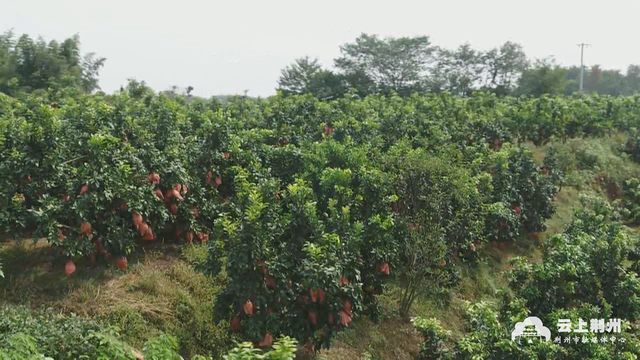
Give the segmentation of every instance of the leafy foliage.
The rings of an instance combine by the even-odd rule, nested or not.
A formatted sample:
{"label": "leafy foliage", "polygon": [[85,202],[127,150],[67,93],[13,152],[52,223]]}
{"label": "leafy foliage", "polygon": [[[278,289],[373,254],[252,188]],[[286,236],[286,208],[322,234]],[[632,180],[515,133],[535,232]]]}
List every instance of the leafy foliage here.
{"label": "leafy foliage", "polygon": [[632,178],[625,181],[623,188],[624,193],[624,197],[623,202],[625,210],[625,217],[635,224],[640,223],[640,180],[637,178]]}
{"label": "leafy foliage", "polygon": [[[340,46],[341,56],[333,60],[336,70],[322,69],[317,59],[301,58],[284,69],[278,82],[280,90],[287,94],[311,94],[320,99],[335,99],[343,96],[349,91],[364,96],[376,93],[389,94],[393,92],[402,96],[410,96],[414,93],[431,92],[435,93],[446,92],[461,96],[471,96],[474,92],[487,91],[501,96],[512,95],[540,96],[546,94],[574,94],[580,92],[578,85],[582,70],[578,66],[564,67],[556,64],[552,58],[540,59],[528,59],[521,45],[508,41],[498,47],[486,50],[475,49],[469,44],[464,44],[455,49],[450,49],[434,46],[427,36],[403,37],[382,37],[363,33],[353,42]],[[625,75],[616,69],[602,69],[598,64],[585,71],[584,92],[616,96],[636,94],[640,92],[640,65],[629,65]]]}
{"label": "leafy foliage", "polygon": [[117,339],[118,333],[114,328],[104,328],[93,321],[72,315],[64,316],[45,310],[33,314],[26,309],[11,307],[2,307],[0,311],[0,332],[2,336],[0,342],[0,352],[8,351],[10,360],[13,353],[24,355],[31,355],[44,354],[54,359],[78,359],[86,356],[90,358],[107,358],[134,359],[133,354],[129,346],[124,344]]}
{"label": "leafy foliage", "polygon": [[[225,359],[292,359],[298,340],[310,351],[330,344],[332,337],[359,316],[379,317],[378,299],[388,278],[396,276],[404,288],[400,313],[407,317],[414,300],[427,282],[436,293],[456,283],[460,264],[479,261],[478,250],[542,232],[555,211],[553,202],[562,185],[564,165],[551,150],[540,166],[521,144],[529,140],[536,144],[582,136],[598,136],[639,127],[639,99],[601,96],[559,97],[542,94],[563,92],[568,70],[540,61],[531,69],[521,47],[513,42],[483,53],[465,45],[454,52],[434,48],[427,37],[382,38],[365,34],[341,48],[337,74],[322,69],[317,61],[305,57],[282,71],[279,95],[266,100],[232,99],[227,103],[197,99],[170,91],[156,95],[145,84],[132,81],[116,95],[88,94],[97,88],[97,74],[105,61],[90,54],[80,58],[78,37],[48,44],[8,33],[0,38],[0,93],[0,111],[0,231],[16,236],[45,237],[66,263],[67,277],[74,274],[77,260],[109,262],[114,256],[117,268],[127,269],[127,255],[146,240],[210,244],[206,257],[199,254],[197,267],[224,278],[227,286],[215,299],[216,328],[209,332],[180,299],[177,314],[194,327],[182,337],[218,335],[223,325],[247,341],[228,353]],[[513,297],[506,294],[500,311],[487,302],[467,303],[468,334],[455,342],[436,320],[417,319],[413,322],[427,339],[421,350],[422,358],[590,358],[631,357],[638,345],[631,330],[628,344],[562,348],[548,343],[524,348],[507,340],[504,330],[530,311],[551,322],[559,317],[614,316],[637,320],[640,316],[637,243],[621,226],[616,210],[604,202],[592,201],[576,217],[564,233],[547,240],[541,265],[514,258],[508,277]],[[120,341],[118,331],[88,320],[6,308],[0,321],[0,355],[6,358],[135,358],[132,348]],[[180,359],[178,338],[163,334],[146,342],[143,353],[147,359]],[[626,207],[636,221],[638,181],[634,178],[625,183]],[[601,159],[592,151],[576,152],[575,166],[594,167]],[[594,89],[604,75],[593,67],[589,81]],[[515,91],[539,98],[498,97]],[[637,139],[631,137],[626,150],[634,157]],[[438,94],[416,95],[427,88]],[[254,347],[273,349],[264,353]]]}
{"label": "leafy foliage", "polygon": [[607,203],[602,200],[583,197],[582,201],[588,205],[586,209],[577,213],[574,220],[563,233],[550,238],[545,245],[542,265],[527,265],[520,257],[512,260],[515,266],[510,275],[510,284],[518,296],[526,300],[527,308],[539,316],[550,314],[554,309],[567,308],[573,304],[587,304],[611,307],[614,316],[632,321],[640,317],[640,282],[636,273],[625,265],[636,242],[622,229],[617,212]]}
{"label": "leafy foliage", "polygon": [[255,349],[251,343],[245,342],[230,350],[227,355],[223,356],[224,360],[256,360],[260,359],[279,360],[291,360],[295,358],[296,346],[296,341],[287,337],[282,337],[273,345],[273,349],[264,353],[257,349]]}
{"label": "leafy foliage", "polygon": [[97,57],[92,53],[86,54],[83,58],[80,53],[80,40],[77,35],[67,39],[61,43],[54,41],[47,43],[41,38],[36,41],[25,34],[16,39],[10,30],[0,36],[0,92],[16,95],[39,90],[46,90],[50,88],[62,88],[75,87],[86,93],[98,89],[98,74],[106,59]]}
{"label": "leafy foliage", "polygon": [[[442,359],[460,358],[499,359],[526,358],[530,359],[549,358],[580,359],[629,359],[637,357],[639,346],[637,328],[633,323],[640,314],[640,283],[637,276],[637,257],[634,250],[636,245],[618,221],[619,215],[609,203],[602,199],[582,197],[584,209],[577,211],[573,220],[564,232],[546,240],[542,263],[530,263],[519,257],[512,259],[513,269],[506,274],[512,293],[502,291],[503,301],[498,311],[493,304],[487,302],[465,303],[465,312],[469,326],[467,334],[460,340],[452,340],[435,320],[419,319],[413,322],[423,334],[426,341],[422,348],[422,355]],[[510,334],[516,323],[525,319],[529,314],[541,318],[544,324],[557,324],[559,319],[569,319],[575,324],[581,319],[623,318],[623,326],[616,342],[593,342],[594,333],[585,333],[586,340],[579,343],[534,342],[530,344],[512,341]]]}
{"label": "leafy foliage", "polygon": [[0,358],[4,360],[34,360],[38,359],[47,360],[53,360],[49,357],[46,357],[38,352],[38,347],[33,338],[27,335],[21,333],[17,333],[3,342],[6,344],[0,344]]}
{"label": "leafy foliage", "polygon": [[629,136],[624,151],[629,154],[636,163],[640,163],[640,132],[634,130]]}
{"label": "leafy foliage", "polygon": [[[33,313],[28,309],[6,306],[0,309],[0,358],[9,360],[36,359],[137,359],[134,350],[128,345],[119,340],[119,334],[116,328],[110,327],[106,328],[93,321],[73,315],[67,316],[57,314],[48,309]],[[143,353],[145,359],[160,360],[183,359],[178,353],[178,344],[175,337],[164,334],[148,339],[144,346]],[[207,360],[204,356],[194,355],[191,360]],[[289,344],[285,342],[282,346]]]}
{"label": "leafy foliage", "polygon": [[420,354],[417,358],[418,360],[429,359],[448,359],[451,355],[451,349],[449,349],[447,343],[451,334],[451,332],[443,328],[437,319],[433,318],[429,319],[418,317],[412,320],[412,323],[421,334],[425,340],[420,349]]}
{"label": "leafy foliage", "polygon": [[519,85],[518,92],[534,96],[540,96],[544,94],[559,94],[563,92],[566,86],[566,80],[565,69],[556,64],[551,60],[537,60],[533,67],[524,71],[519,80]]}
{"label": "leafy foliage", "polygon": [[407,95],[420,89],[422,80],[434,49],[431,45],[428,37],[424,36],[416,37],[387,38],[381,39],[375,35],[361,34],[354,42],[341,47],[342,56],[335,60],[336,67],[346,74],[362,73],[375,84],[375,91],[386,93],[392,91]]}
{"label": "leafy foliage", "polygon": [[[197,265],[212,274],[225,274],[227,285],[217,298],[214,312],[218,323],[265,348],[281,335],[291,336],[314,349],[328,345],[333,334],[349,325],[355,317],[379,315],[377,296],[385,290],[384,282],[395,276],[406,284],[433,281],[438,292],[457,282],[460,262],[476,262],[483,246],[518,240],[521,234],[545,231],[544,223],[555,212],[553,201],[563,181],[562,165],[554,152],[539,165],[528,150],[517,145],[521,142],[605,134],[637,126],[638,103],[632,98],[582,97],[501,98],[490,94],[476,94],[464,99],[446,94],[405,97],[377,96],[320,101],[310,96],[280,96],[258,101],[239,99],[223,104],[154,94],[143,84],[134,82],[115,96],[79,95],[60,97],[54,92],[19,100],[0,94],[0,203],[0,225],[3,231],[18,236],[34,229],[33,237],[45,236],[66,260],[94,259],[105,263],[115,256],[118,267],[126,267],[126,255],[145,241],[210,243],[207,259]],[[633,290],[634,282],[629,279],[622,288],[610,289],[615,299]],[[620,308],[633,313],[632,297],[625,303],[619,299]],[[586,152],[577,163],[592,161]]]}
{"label": "leafy foliage", "polygon": [[178,342],[174,337],[167,335],[162,335],[150,340],[146,343],[143,350],[145,359],[158,360],[180,360],[183,358],[177,354],[178,346]]}

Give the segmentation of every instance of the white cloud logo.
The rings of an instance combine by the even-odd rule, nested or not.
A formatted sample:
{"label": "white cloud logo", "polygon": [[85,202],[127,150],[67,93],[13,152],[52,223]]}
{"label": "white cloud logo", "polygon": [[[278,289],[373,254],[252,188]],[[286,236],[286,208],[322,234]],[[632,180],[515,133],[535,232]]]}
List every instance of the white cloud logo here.
{"label": "white cloud logo", "polygon": [[536,317],[528,317],[522,322],[517,323],[514,330],[511,335],[512,340],[515,341],[517,337],[519,342],[524,337],[528,343],[532,343],[534,339],[535,340],[540,340],[545,339],[545,341],[549,341],[551,336],[550,330],[546,327],[545,327],[540,319]]}

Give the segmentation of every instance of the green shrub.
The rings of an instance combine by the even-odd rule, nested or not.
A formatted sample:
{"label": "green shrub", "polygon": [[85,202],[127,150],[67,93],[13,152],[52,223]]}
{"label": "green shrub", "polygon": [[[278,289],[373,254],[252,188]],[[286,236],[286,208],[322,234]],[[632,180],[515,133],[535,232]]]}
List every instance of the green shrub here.
{"label": "green shrub", "polygon": [[[584,334],[588,342],[555,343],[555,338],[559,335],[551,324],[556,324],[558,319],[569,319],[576,325],[579,319],[591,319],[606,318],[612,314],[589,304],[570,309],[555,309],[543,323],[552,331],[550,342],[536,341],[532,343],[513,341],[510,332],[515,328],[516,322],[522,321],[529,315],[529,311],[524,305],[524,301],[506,296],[499,311],[493,304],[485,302],[465,302],[466,333],[460,340],[450,339],[437,320],[421,319],[414,323],[424,336],[425,342],[421,347],[420,358],[429,359],[560,359],[576,360],[589,359],[635,359],[640,353],[640,343],[637,331],[628,322],[624,323],[616,343],[590,342],[591,338],[597,336],[590,332]],[[450,352],[447,343],[452,343],[453,348]]]}
{"label": "green shrub", "polygon": [[598,305],[604,302],[612,306],[614,316],[630,320],[640,319],[640,280],[635,272],[628,267],[629,258],[636,243],[617,221],[620,217],[616,210],[605,200],[581,197],[586,209],[578,211],[564,233],[553,236],[545,244],[542,263],[530,265],[521,258],[514,258],[511,263],[515,267],[509,274],[510,285],[518,296],[526,300],[528,309],[541,318],[551,313],[554,309],[567,308],[571,305],[582,304]]}
{"label": "green shrub", "polygon": [[[34,313],[27,309],[12,307],[2,307],[0,311],[0,359],[14,360],[31,359],[45,359],[42,354],[47,355],[46,359],[64,360],[87,359],[113,359],[132,360],[136,358],[133,348],[119,339],[119,334],[114,327],[105,328],[90,320],[72,315],[67,316],[54,313],[49,310],[44,310]],[[160,360],[183,359],[178,353],[179,345],[175,337],[164,334],[158,334],[145,342],[143,350],[145,359]],[[193,360],[207,360],[202,356],[191,354]]]}
{"label": "green shrub", "polygon": [[143,351],[145,359],[152,360],[180,360],[183,358],[177,354],[178,347],[178,343],[175,337],[167,335],[161,335],[154,338],[145,343]]}
{"label": "green shrub", "polygon": [[282,337],[273,345],[273,349],[264,353],[258,349],[255,349],[251,343],[245,342],[237,346],[228,352],[223,358],[225,360],[257,360],[261,359],[270,360],[291,360],[295,358],[296,346],[296,341],[287,337]]}
{"label": "green shrub", "polygon": [[630,134],[624,147],[624,151],[629,154],[635,163],[640,163],[640,132],[633,128],[631,134]]}
{"label": "green shrub", "polygon": [[0,308],[0,337],[9,338],[20,333],[30,336],[35,342],[39,351],[55,359],[78,359],[83,355],[94,356],[102,351],[100,342],[105,339],[111,340],[116,338],[118,334],[114,329],[104,328],[93,321],[73,315],[68,316],[57,314],[51,311],[44,310],[34,313],[27,309],[6,306]]}
{"label": "green shrub", "polygon": [[145,319],[145,316],[138,310],[126,304],[122,304],[113,310],[104,314],[100,314],[96,319],[102,323],[116,326],[120,331],[120,335],[125,341],[134,346],[141,346],[145,340],[152,336],[156,336],[158,332],[153,325],[152,321]]}
{"label": "green shrub", "polygon": [[[224,265],[229,283],[216,302],[216,315],[221,320],[228,320],[235,331],[240,331],[251,341],[269,344],[272,337],[281,334],[293,336],[304,342],[311,342],[317,347],[327,342],[335,330],[348,326],[354,316],[365,312],[368,301],[373,301],[374,293],[363,293],[362,289],[374,288],[389,272],[379,268],[394,259],[393,224],[390,202],[390,191],[384,182],[384,173],[365,166],[352,170],[340,163],[361,155],[357,149],[342,148],[333,160],[336,167],[316,168],[316,163],[309,163],[309,172],[317,174],[288,185],[285,191],[279,191],[277,182],[272,179],[261,179],[263,173],[256,171],[252,177],[246,170],[238,169],[234,186],[238,198],[234,211],[223,215],[216,225],[220,230],[220,245],[211,248],[211,267],[215,271]],[[324,142],[317,150],[320,155],[342,146],[333,142]]]}
{"label": "green shrub", "polygon": [[419,360],[436,359],[451,359],[452,353],[448,343],[452,341],[450,338],[451,332],[443,328],[439,321],[434,318],[428,319],[419,317],[412,320],[412,323],[421,334],[426,341],[420,346],[420,354],[417,359]]}
{"label": "green shrub", "polygon": [[41,354],[40,354],[35,340],[30,336],[20,333],[18,333],[8,338],[6,338],[0,342],[0,359],[5,360],[54,360]]}
{"label": "green shrub", "polygon": [[[521,257],[511,259],[512,269],[505,274],[511,291],[501,291],[503,297],[500,307],[488,302],[465,302],[466,334],[460,340],[450,339],[437,322],[422,319],[413,323],[425,337],[421,355],[426,358],[481,359],[603,359],[635,359],[640,353],[639,329],[633,324],[640,316],[640,280],[637,275],[637,240],[631,237],[618,221],[620,215],[607,201],[599,198],[582,197],[583,209],[576,212],[573,220],[563,233],[555,235],[546,241],[541,262],[532,263]],[[579,319],[602,319],[619,318],[623,320],[623,327],[617,341],[604,343],[591,341],[596,335],[590,332],[584,334],[587,340],[578,343],[534,342],[530,344],[512,341],[511,332],[517,323],[531,315],[538,317],[552,331],[551,340],[564,335],[557,332],[555,326],[559,319],[571,319],[575,327]],[[447,343],[453,343],[453,350],[449,353]]]}
{"label": "green shrub", "polygon": [[640,179],[636,178],[632,178],[625,181],[623,187],[623,192],[624,196],[623,201],[623,205],[625,209],[625,217],[629,220],[634,224],[640,224]]}

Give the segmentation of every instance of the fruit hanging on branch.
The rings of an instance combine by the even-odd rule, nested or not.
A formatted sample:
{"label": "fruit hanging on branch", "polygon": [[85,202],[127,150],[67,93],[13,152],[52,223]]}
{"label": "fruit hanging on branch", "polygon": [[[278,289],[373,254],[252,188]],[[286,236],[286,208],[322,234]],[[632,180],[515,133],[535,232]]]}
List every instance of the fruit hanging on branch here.
{"label": "fruit hanging on branch", "polygon": [[342,310],[340,312],[340,324],[344,326],[348,326],[348,325],[352,320],[351,316],[350,316],[346,311]]}
{"label": "fruit hanging on branch", "polygon": [[141,226],[138,226],[138,230],[141,236],[143,236],[148,232],[149,228],[148,224],[145,223],[147,222],[144,222],[139,225]]}
{"label": "fruit hanging on branch", "polygon": [[230,323],[230,327],[231,331],[236,332],[238,332],[242,330],[242,327],[240,319],[236,314],[231,320]]}
{"label": "fruit hanging on branch", "polygon": [[138,228],[143,221],[143,217],[139,214],[137,212],[133,212],[132,219],[133,217],[133,223],[136,228]]}
{"label": "fruit hanging on branch", "polygon": [[184,200],[182,196],[180,194],[176,189],[169,189],[165,194],[165,201],[169,201],[173,198],[174,198],[181,201]]}
{"label": "fruit hanging on branch", "polygon": [[91,234],[92,228],[90,223],[86,222],[81,225],[81,229],[80,229],[82,234],[85,235],[89,236]]}
{"label": "fruit hanging on branch", "polygon": [[117,268],[121,270],[126,270],[128,266],[128,262],[126,257],[122,256],[124,257],[121,257],[117,258],[115,263]]}
{"label": "fruit hanging on branch", "polygon": [[148,241],[150,241],[155,240],[155,236],[151,228],[149,227],[147,231],[143,237],[143,240]]}
{"label": "fruit hanging on branch", "polygon": [[244,311],[246,315],[250,316],[253,315],[253,310],[254,310],[252,302],[250,300],[246,300],[248,301],[243,305],[243,311]]}
{"label": "fruit hanging on branch", "polygon": [[157,173],[153,172],[148,176],[148,181],[153,184],[155,185],[159,185],[160,183],[160,177]]}
{"label": "fruit hanging on branch", "polygon": [[74,260],[68,260],[65,266],[65,272],[67,277],[71,276],[76,270],[76,267],[73,261]]}
{"label": "fruit hanging on branch", "polygon": [[343,306],[343,310],[349,315],[353,314],[352,313],[352,305],[350,299],[346,299]]}
{"label": "fruit hanging on branch", "polygon": [[271,334],[267,332],[264,338],[258,345],[260,347],[268,347],[272,346],[273,342],[273,338]]}
{"label": "fruit hanging on branch", "polygon": [[268,288],[273,290],[274,289],[276,288],[276,284],[274,280],[270,277],[267,275],[265,279],[265,283]]}
{"label": "fruit hanging on branch", "polygon": [[164,200],[164,196],[161,189],[157,188],[154,191],[155,195],[161,200]]}

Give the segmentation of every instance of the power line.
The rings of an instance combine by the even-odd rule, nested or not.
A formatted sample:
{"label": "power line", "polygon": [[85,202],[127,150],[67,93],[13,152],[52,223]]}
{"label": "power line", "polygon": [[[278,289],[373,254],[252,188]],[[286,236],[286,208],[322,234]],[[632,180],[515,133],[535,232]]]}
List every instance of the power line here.
{"label": "power line", "polygon": [[580,74],[579,91],[581,92],[583,91],[583,87],[584,67],[584,48],[590,46],[590,44],[582,43],[578,44],[578,45],[581,49],[581,61]]}

